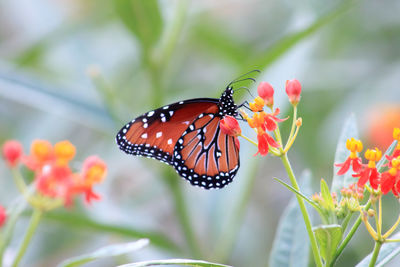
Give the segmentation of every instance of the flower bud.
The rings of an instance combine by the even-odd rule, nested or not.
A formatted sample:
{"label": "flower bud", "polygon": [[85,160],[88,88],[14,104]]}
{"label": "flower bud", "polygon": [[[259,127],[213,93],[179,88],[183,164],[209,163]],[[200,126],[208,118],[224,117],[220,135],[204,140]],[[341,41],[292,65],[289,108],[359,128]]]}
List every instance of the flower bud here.
{"label": "flower bud", "polygon": [[272,86],[267,82],[261,82],[258,87],[257,90],[259,96],[265,101],[265,105],[266,105],[271,108],[273,108],[272,107],[274,103],[273,94],[274,96],[274,90]]}
{"label": "flower bud", "polygon": [[228,115],[229,116],[225,116],[220,122],[220,126],[221,132],[227,135],[233,136],[237,136],[241,134],[241,129],[237,120],[233,117]]}
{"label": "flower bud", "polygon": [[56,143],[54,146],[54,152],[58,162],[62,164],[65,164],[72,159],[75,155],[76,151],[75,146],[70,143],[70,142],[66,140]]}
{"label": "flower bud", "polygon": [[5,160],[10,167],[15,167],[18,163],[23,153],[23,149],[22,146],[19,142],[14,140],[9,140],[11,141],[6,141],[3,146],[3,156]]}
{"label": "flower bud", "polygon": [[82,175],[86,184],[91,186],[95,183],[99,183],[103,180],[105,176],[107,171],[107,167],[104,161],[99,158],[100,157],[94,156],[90,156],[84,161],[83,166],[83,170]]}
{"label": "flower bud", "polygon": [[286,83],[286,92],[289,98],[290,103],[295,106],[297,105],[297,104],[300,100],[301,89],[301,85],[299,81],[295,79],[291,79],[293,80],[287,80]]}

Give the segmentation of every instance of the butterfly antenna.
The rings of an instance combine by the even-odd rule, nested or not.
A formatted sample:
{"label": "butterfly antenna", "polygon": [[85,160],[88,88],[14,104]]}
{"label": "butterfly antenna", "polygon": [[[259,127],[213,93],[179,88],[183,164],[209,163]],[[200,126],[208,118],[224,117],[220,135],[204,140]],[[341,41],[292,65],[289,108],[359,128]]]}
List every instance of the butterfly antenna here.
{"label": "butterfly antenna", "polygon": [[229,87],[233,84],[239,82],[251,79],[252,80],[255,82],[255,79],[251,78],[249,78],[241,79],[246,76],[247,76],[252,73],[256,72],[260,73],[260,70],[254,69],[256,70],[253,70],[241,75],[228,84],[228,88]]}
{"label": "butterfly antenna", "polygon": [[248,92],[253,99],[255,98],[252,94],[250,90],[248,90],[250,89],[244,86],[243,86],[241,87],[240,87],[236,89],[234,89],[234,92],[238,91],[236,90],[244,89]]}

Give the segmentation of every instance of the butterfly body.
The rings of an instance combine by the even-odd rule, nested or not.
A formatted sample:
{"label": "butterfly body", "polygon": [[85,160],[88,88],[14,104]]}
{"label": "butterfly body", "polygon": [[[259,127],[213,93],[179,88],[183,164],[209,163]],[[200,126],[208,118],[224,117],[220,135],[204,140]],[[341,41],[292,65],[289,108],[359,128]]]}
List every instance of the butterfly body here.
{"label": "butterfly body", "polygon": [[221,188],[232,181],[239,168],[239,149],[236,145],[234,137],[223,134],[218,126],[220,121],[225,115],[238,116],[237,109],[233,99],[233,89],[228,86],[219,99],[209,98],[199,98],[180,101],[148,112],[136,118],[124,126],[116,136],[116,141],[120,149],[129,154],[151,158],[158,160],[174,167],[178,174],[192,184],[208,189],[213,188]]}

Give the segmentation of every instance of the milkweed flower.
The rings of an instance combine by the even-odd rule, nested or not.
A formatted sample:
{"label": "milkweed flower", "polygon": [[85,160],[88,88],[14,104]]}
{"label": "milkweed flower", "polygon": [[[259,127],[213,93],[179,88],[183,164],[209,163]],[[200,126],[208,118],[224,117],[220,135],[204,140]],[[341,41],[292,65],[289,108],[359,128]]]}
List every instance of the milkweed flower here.
{"label": "milkweed flower", "polygon": [[289,98],[290,103],[295,106],[297,105],[300,100],[301,89],[302,89],[300,82],[296,79],[291,79],[293,80],[287,80],[286,82],[286,86],[285,90]]}
{"label": "milkweed flower", "polygon": [[363,166],[359,173],[353,174],[353,177],[359,177],[357,184],[360,187],[364,187],[365,184],[369,181],[370,184],[373,189],[377,190],[379,185],[380,174],[377,169],[376,166],[376,162],[380,160],[382,156],[382,152],[377,148],[373,149],[368,149],[365,153],[365,158],[369,161],[367,165]]}
{"label": "milkweed flower", "polygon": [[267,82],[261,82],[258,87],[257,90],[258,94],[264,101],[266,106],[272,108],[272,107],[274,103],[273,94],[274,96],[274,90],[272,86],[272,85]]}
{"label": "milkweed flower", "polygon": [[380,186],[381,184],[381,190],[383,194],[388,194],[391,190],[395,196],[399,198],[400,186],[400,182],[399,184],[400,176],[400,156],[391,160],[391,166],[389,170],[383,173],[382,173]]}
{"label": "milkweed flower", "polygon": [[237,136],[241,135],[241,129],[238,122],[234,117],[227,115],[220,121],[220,126],[221,132],[227,135],[229,135],[234,137],[234,141],[237,148],[240,149],[240,142]]}
{"label": "milkweed flower", "polygon": [[20,142],[13,140],[11,140],[4,143],[2,151],[3,156],[7,164],[12,168],[16,166],[19,162],[23,154],[23,150],[22,146]]}
{"label": "milkweed flower", "polygon": [[388,164],[385,166],[391,167],[391,160],[395,158],[400,156],[400,128],[394,128],[393,133],[393,139],[397,141],[397,144],[395,150],[394,150],[392,155],[386,155],[387,161],[388,159]]}
{"label": "milkweed flower", "polygon": [[0,206],[0,226],[1,228],[4,224],[7,218],[7,214],[5,209],[1,204]]}
{"label": "milkweed flower", "polygon": [[220,126],[221,132],[227,135],[234,136],[239,136],[241,133],[241,129],[237,120],[233,117],[228,115],[229,116],[225,116],[220,122]]}
{"label": "milkweed flower", "polygon": [[361,152],[363,148],[362,142],[360,140],[356,140],[353,138],[346,140],[346,147],[351,153],[349,157],[347,158],[345,162],[335,164],[335,166],[340,167],[339,172],[338,170],[337,175],[342,175],[346,173],[349,169],[351,165],[352,167],[354,172],[358,172],[361,171],[362,166],[362,162],[361,158],[357,156],[357,152]]}
{"label": "milkweed flower", "polygon": [[44,209],[50,209],[58,205],[49,205],[54,199],[53,203],[62,203],[66,206],[72,204],[73,198],[79,195],[84,195],[86,203],[91,203],[91,201],[100,199],[100,195],[96,194],[93,190],[94,185],[102,182],[106,176],[107,170],[107,164],[97,156],[90,156],[84,162],[81,171],[75,172],[70,168],[70,161],[76,156],[76,148],[69,140],[60,141],[53,146],[48,140],[34,140],[31,145],[30,151],[30,155],[22,155],[22,147],[17,141],[7,141],[3,147],[3,153],[7,162],[9,162],[10,167],[13,167],[19,158],[26,167],[34,172],[34,184],[36,188],[36,195],[31,196],[28,200],[33,206],[37,205]]}

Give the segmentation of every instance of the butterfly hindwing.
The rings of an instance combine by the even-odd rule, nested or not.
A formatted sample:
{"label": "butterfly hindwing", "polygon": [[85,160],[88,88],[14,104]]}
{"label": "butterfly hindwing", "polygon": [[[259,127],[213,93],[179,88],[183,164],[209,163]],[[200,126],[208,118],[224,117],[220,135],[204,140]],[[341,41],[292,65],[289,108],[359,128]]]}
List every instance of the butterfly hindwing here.
{"label": "butterfly hindwing", "polygon": [[221,117],[213,113],[203,113],[198,116],[183,133],[176,144],[174,150],[174,167],[178,173],[192,184],[200,186],[207,189],[212,188],[221,188],[230,183],[238,170],[240,165],[239,158],[239,150],[236,146],[234,137],[223,134],[219,128],[219,124]]}

